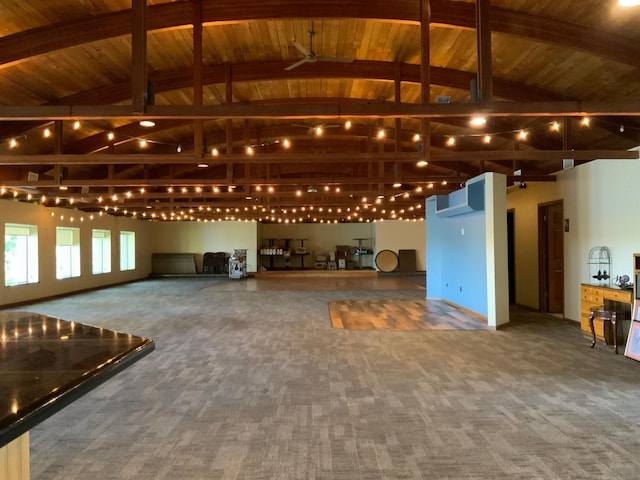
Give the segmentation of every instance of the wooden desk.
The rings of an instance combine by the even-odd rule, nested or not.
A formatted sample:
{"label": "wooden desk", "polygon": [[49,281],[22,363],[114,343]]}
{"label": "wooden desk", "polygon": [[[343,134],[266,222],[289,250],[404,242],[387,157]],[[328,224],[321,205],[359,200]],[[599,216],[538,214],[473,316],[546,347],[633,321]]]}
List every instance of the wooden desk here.
{"label": "wooden desk", "polygon": [[[613,286],[592,285],[588,284],[581,284],[581,328],[584,333],[591,336],[591,330],[589,320],[592,309],[602,309],[620,312],[624,312],[624,318],[629,319],[633,301],[633,291]],[[613,335],[610,322],[595,317],[594,322],[594,328],[597,336],[600,340],[604,340],[608,344],[613,344]],[[618,321],[623,320],[618,317]]]}

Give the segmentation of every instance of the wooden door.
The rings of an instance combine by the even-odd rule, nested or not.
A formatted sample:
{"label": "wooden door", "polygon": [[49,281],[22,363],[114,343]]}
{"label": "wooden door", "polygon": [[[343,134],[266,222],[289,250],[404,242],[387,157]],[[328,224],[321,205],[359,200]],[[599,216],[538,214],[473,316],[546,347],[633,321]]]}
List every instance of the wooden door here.
{"label": "wooden door", "polygon": [[564,234],[563,205],[561,201],[539,206],[539,261],[540,307],[541,312],[558,313],[563,313],[564,309]]}

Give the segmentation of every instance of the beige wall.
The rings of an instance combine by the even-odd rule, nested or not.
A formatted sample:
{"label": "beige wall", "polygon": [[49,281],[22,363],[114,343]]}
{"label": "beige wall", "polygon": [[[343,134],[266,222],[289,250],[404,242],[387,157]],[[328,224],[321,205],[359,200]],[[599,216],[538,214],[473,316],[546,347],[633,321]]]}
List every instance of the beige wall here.
{"label": "beige wall", "polygon": [[[7,200],[0,200],[0,226],[2,233],[0,240],[0,252],[4,252],[4,223],[13,223],[34,225],[38,227],[39,273],[39,284],[4,287],[4,268],[0,269],[0,305],[5,305],[25,302],[36,299],[65,294],[75,291],[125,282],[147,277],[150,270],[150,257],[147,253],[151,223],[128,218],[105,215],[95,215],[92,221],[89,214],[75,210],[53,208]],[[56,226],[80,227],[81,257],[81,276],[76,278],[56,280],[55,250],[56,246]],[[111,231],[112,261],[112,273],[92,275],[91,244],[92,229],[103,229]],[[119,253],[119,231],[134,231],[136,235],[136,269],[132,271],[120,272]]]}
{"label": "beige wall", "polygon": [[[258,229],[258,246],[268,246],[268,239],[293,239],[292,247],[300,246],[300,242],[294,240],[305,239],[305,245],[310,255],[311,259],[304,261],[307,268],[313,266],[313,254],[324,254],[336,250],[336,245],[358,246],[358,238],[363,238],[363,247],[375,249],[374,223],[320,224],[303,223],[289,224],[261,224]],[[362,261],[362,267],[373,267],[373,256],[363,256]]]}
{"label": "beige wall", "polygon": [[158,222],[152,224],[153,235],[148,248],[149,256],[153,253],[195,253],[198,272],[202,272],[202,257],[205,252],[225,252],[231,255],[235,249],[247,249],[247,272],[255,272],[257,264],[257,222],[233,222]]}
{"label": "beige wall", "polygon": [[[417,258],[417,269],[424,271],[426,267],[426,234],[424,221],[403,221],[397,220],[366,223],[338,224],[263,224],[258,227],[259,237],[258,246],[267,245],[267,239],[305,239],[305,245],[310,253],[327,253],[336,249],[336,245],[343,245],[358,246],[357,238],[365,238],[362,246],[373,249],[374,255],[362,257],[363,267],[375,267],[375,253],[384,250],[391,250],[397,253],[399,249],[415,249]],[[292,246],[300,246],[300,241],[293,241]],[[305,266],[312,266],[311,260],[307,260]]]}
{"label": "beige wall", "polygon": [[376,246],[375,253],[385,250],[389,250],[393,251],[397,254],[399,249],[412,249],[416,250],[416,270],[423,271],[427,270],[426,261],[426,222],[422,221],[397,221],[384,221],[375,223],[375,232]]}
{"label": "beige wall", "polygon": [[570,221],[570,230],[564,236],[565,278],[565,317],[579,322],[580,314],[580,284],[589,282],[588,252],[595,246],[605,246],[610,249],[612,258],[611,274],[614,280],[617,275],[627,274],[631,276],[633,271],[632,259],[634,253],[640,253],[640,224],[637,220],[640,210],[640,196],[637,192],[640,175],[640,160],[599,160],[560,172],[556,183],[529,184],[527,189],[511,189],[507,197],[508,208],[515,208],[516,299],[516,303],[538,309],[538,286],[537,209],[539,204],[563,199],[564,217]]}

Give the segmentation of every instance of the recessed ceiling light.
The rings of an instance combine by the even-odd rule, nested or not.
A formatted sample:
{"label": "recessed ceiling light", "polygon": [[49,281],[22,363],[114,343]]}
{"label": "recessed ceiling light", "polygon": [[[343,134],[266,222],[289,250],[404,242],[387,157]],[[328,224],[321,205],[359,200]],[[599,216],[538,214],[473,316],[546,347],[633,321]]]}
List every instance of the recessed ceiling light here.
{"label": "recessed ceiling light", "polygon": [[487,121],[486,117],[476,116],[471,119],[470,124],[473,126],[481,126],[485,125]]}
{"label": "recessed ceiling light", "polygon": [[148,128],[153,127],[155,126],[155,122],[151,120],[142,120],[139,122],[140,126]]}

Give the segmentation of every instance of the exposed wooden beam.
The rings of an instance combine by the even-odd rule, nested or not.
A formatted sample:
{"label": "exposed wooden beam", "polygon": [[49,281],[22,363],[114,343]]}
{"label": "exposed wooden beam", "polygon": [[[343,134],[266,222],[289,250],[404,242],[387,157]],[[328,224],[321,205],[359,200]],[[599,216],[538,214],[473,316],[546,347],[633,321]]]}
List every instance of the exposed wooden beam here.
{"label": "exposed wooden beam", "polygon": [[147,102],[148,87],[147,80],[147,47],[146,0],[132,0],[131,35],[132,65],[131,64],[132,102],[131,109],[134,114],[143,114],[145,110],[145,106]]}
{"label": "exposed wooden beam", "polygon": [[[421,43],[421,62],[420,71],[421,93],[421,101],[424,106],[430,103],[431,82],[430,41],[431,5],[430,0],[421,0],[420,7]],[[421,131],[420,133],[422,145],[422,162],[428,162],[431,157],[431,137],[430,133],[431,127],[429,119],[423,118],[421,122]]]}
{"label": "exposed wooden beam", "polygon": [[[193,20],[193,34],[192,38],[193,46],[193,58],[192,63],[193,67],[193,104],[200,106],[203,104],[203,49],[202,40],[203,36],[202,19],[202,5],[200,0],[191,0]],[[198,155],[204,154],[203,125],[203,119],[194,119],[194,152]]]}
{"label": "exposed wooden beam", "polygon": [[[21,155],[17,154],[0,156],[0,165],[96,165],[105,164],[109,165],[140,164],[197,164],[201,158],[197,155],[179,154],[97,154],[75,155],[63,154]],[[219,157],[210,157],[211,163],[219,164],[236,163],[240,164],[285,163],[299,164],[303,162],[316,163],[350,163],[375,161],[384,162],[414,163],[422,158],[421,152],[387,152],[383,153],[375,152],[356,153],[348,152],[338,154],[316,153],[263,153],[251,155],[241,154],[220,155]],[[432,152],[432,161],[443,162],[479,160],[492,161],[521,160],[553,160],[567,158],[578,160],[609,159],[639,159],[639,151],[613,150],[512,150],[484,151],[444,151]]]}
{"label": "exposed wooden beam", "polygon": [[[220,0],[215,2],[206,2],[203,6],[203,22],[208,23],[283,18],[327,17],[387,19],[391,21],[420,22],[420,12],[416,0],[397,0],[393,2],[372,2],[368,0],[356,0],[341,3],[338,9],[334,3],[323,0],[308,0],[304,2],[280,2],[276,4],[267,4],[260,0]],[[623,63],[636,66],[640,65],[640,45],[621,35],[591,29],[586,36],[584,26],[558,20],[496,7],[492,7],[492,27],[494,31],[530,38],[545,43],[552,42],[614,59]],[[125,35],[130,32],[130,10],[126,10],[90,17],[85,17],[3,37],[0,41],[0,64],[4,64],[76,45]],[[431,0],[431,22],[465,28],[475,28],[475,13],[473,3],[438,0]],[[151,5],[148,9],[148,29],[153,30],[178,27],[190,24],[191,20],[189,10],[184,8],[184,2],[168,2],[163,4]]]}
{"label": "exposed wooden beam", "polygon": [[476,19],[478,71],[477,83],[480,103],[481,107],[489,107],[493,100],[492,62],[491,39],[491,30],[490,15],[491,11],[490,0],[476,0]]}
{"label": "exposed wooden beam", "polygon": [[[425,118],[466,117],[480,113],[486,116],[539,117],[600,115],[613,116],[640,116],[640,102],[556,101],[558,102],[494,102],[491,107],[480,108],[476,105],[463,103],[457,104],[414,104],[374,103],[368,104],[352,103],[302,104],[256,104],[208,105],[197,106],[185,105],[155,105],[146,107],[146,117],[156,119],[180,118],[185,119],[240,119],[273,118],[287,119],[318,118],[338,118],[347,116],[353,118]],[[135,120],[141,118],[130,106],[122,105],[31,106],[0,106],[0,120],[84,120],[113,118]]]}
{"label": "exposed wooden beam", "polygon": [[[360,78],[372,80],[391,81],[395,80],[395,68],[389,62],[366,60],[357,60],[349,64],[336,64],[329,62],[307,64],[304,69],[284,70],[289,61],[277,61],[214,65],[203,67],[203,80],[205,84],[225,84],[225,90],[229,88],[227,69],[233,69],[233,80],[239,82],[254,82],[278,79],[331,78]],[[131,83],[121,82],[75,94],[59,100],[59,104],[72,105],[110,104],[129,99]],[[511,81],[494,77],[494,87],[496,96],[515,101],[535,101],[570,100],[563,96],[519,82]],[[440,67],[430,66],[430,85],[439,85],[466,90],[476,73]],[[192,76],[187,72],[179,71],[155,72],[153,76],[154,86],[157,92],[187,88],[192,85]],[[421,65],[394,62],[399,67],[403,83],[421,83]]]}

